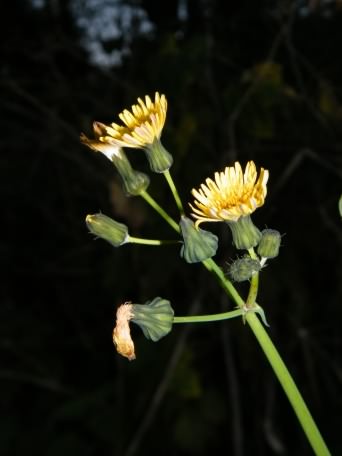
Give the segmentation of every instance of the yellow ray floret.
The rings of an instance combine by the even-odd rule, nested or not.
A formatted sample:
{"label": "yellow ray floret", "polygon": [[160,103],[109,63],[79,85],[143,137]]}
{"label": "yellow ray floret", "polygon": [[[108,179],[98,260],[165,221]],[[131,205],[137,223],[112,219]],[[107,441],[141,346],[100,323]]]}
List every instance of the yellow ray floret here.
{"label": "yellow ray floret", "polygon": [[235,162],[234,167],[226,167],[223,172],[216,172],[213,180],[208,177],[198,190],[193,189],[192,194],[195,198],[194,205],[190,205],[193,217],[197,219],[196,226],[203,222],[207,222],[230,221],[235,222],[241,217],[249,215],[254,212],[257,208],[263,205],[267,192],[266,184],[270,173],[261,167],[258,179],[256,167],[253,161],[249,161],[246,166],[244,173],[239,162]]}
{"label": "yellow ray floret", "polygon": [[126,109],[118,115],[124,125],[119,125],[113,122],[110,126],[102,125],[105,131],[105,135],[100,137],[100,141],[104,141],[120,147],[142,148],[153,144],[155,140],[159,140],[165,123],[167,110],[167,101],[165,95],[155,92],[154,103],[149,96],[145,96],[145,101],[138,97],[138,104],[132,106],[131,112]]}

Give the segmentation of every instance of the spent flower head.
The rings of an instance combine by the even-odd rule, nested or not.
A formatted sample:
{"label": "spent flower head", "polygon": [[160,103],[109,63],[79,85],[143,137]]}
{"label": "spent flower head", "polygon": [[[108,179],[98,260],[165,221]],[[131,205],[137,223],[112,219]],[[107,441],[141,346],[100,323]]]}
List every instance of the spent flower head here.
{"label": "spent flower head", "polygon": [[133,169],[123,149],[118,145],[112,143],[106,139],[106,126],[98,122],[94,122],[93,125],[94,135],[95,139],[90,139],[82,133],[80,137],[81,142],[93,150],[103,153],[114,164],[122,179],[124,189],[127,195],[136,196],[134,195],[139,195],[146,190],[150,182],[149,177],[143,173]]}
{"label": "spent flower head", "polygon": [[118,307],[116,314],[116,324],[113,331],[113,341],[118,353],[130,360],[135,360],[135,354],[134,343],[131,337],[129,324],[131,320],[141,328],[146,338],[156,342],[166,335],[171,331],[174,318],[174,312],[169,301],[160,297],[156,297],[152,301],[148,301],[144,304],[134,304],[126,302]]}
{"label": "spent flower head", "polygon": [[244,173],[239,162],[235,162],[234,167],[226,167],[223,172],[216,172],[214,180],[207,178],[198,190],[193,189],[192,194],[195,198],[194,205],[190,205],[193,217],[197,219],[196,226],[203,222],[217,222],[221,221],[232,222],[237,222],[239,218],[247,216],[254,212],[257,208],[263,205],[267,192],[266,186],[269,175],[268,170],[261,168],[258,179],[255,163],[253,161],[249,161],[246,166]]}
{"label": "spent flower head", "polygon": [[133,316],[132,307],[133,306],[131,302],[126,302],[120,306],[117,310],[116,317],[116,323],[115,327],[113,331],[113,341],[118,353],[130,360],[136,359],[134,345],[133,341],[131,337],[129,323]]}

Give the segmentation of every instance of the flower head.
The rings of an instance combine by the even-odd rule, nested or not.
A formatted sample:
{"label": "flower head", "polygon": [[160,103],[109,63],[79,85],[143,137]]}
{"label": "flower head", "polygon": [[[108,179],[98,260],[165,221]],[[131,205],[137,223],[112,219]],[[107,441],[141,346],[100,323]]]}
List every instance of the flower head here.
{"label": "flower head", "polygon": [[121,158],[122,152],[121,147],[134,148],[143,148],[147,157],[152,171],[159,173],[167,171],[173,163],[173,159],[171,155],[162,145],[160,139],[163,127],[165,123],[167,110],[167,101],[165,95],[156,92],[154,102],[147,94],[144,101],[138,97],[138,104],[132,106],[131,112],[126,109],[118,115],[124,125],[120,125],[113,123],[106,125],[99,122],[94,122],[93,126],[96,139],[92,140],[88,139],[85,135],[81,134],[81,141],[92,149],[97,150],[103,153],[109,158],[113,160],[117,156]]}
{"label": "flower head", "polygon": [[201,186],[199,190],[193,189],[191,194],[195,197],[194,206],[190,204],[190,206],[193,211],[193,217],[197,219],[196,226],[203,222],[216,222],[220,221],[237,222],[240,217],[244,217],[251,214],[259,207],[263,205],[267,192],[266,186],[269,175],[268,170],[261,168],[258,179],[256,167],[253,161],[249,161],[246,166],[244,173],[239,162],[235,162],[234,167],[226,167],[224,171],[215,173],[215,181],[209,178]]}
{"label": "flower head", "polygon": [[136,356],[133,341],[131,337],[129,324],[131,320],[141,328],[146,338],[156,342],[166,335],[171,331],[174,318],[174,312],[169,301],[160,297],[156,297],[152,301],[148,301],[144,304],[134,304],[126,302],[118,307],[116,315],[116,324],[113,333],[113,341],[118,353],[130,360],[134,360]]}
{"label": "flower head", "polygon": [[167,101],[165,95],[155,92],[154,103],[148,95],[145,96],[145,102],[140,98],[138,98],[138,104],[132,105],[131,112],[126,109],[118,115],[124,125],[120,125],[113,123],[109,126],[104,126],[106,134],[103,139],[112,144],[122,147],[139,148],[143,148],[153,144],[155,140],[159,140],[165,123],[167,110]]}
{"label": "flower head", "polygon": [[82,133],[80,137],[81,142],[93,150],[103,153],[114,165],[117,169],[122,179],[125,192],[129,195],[139,195],[146,190],[150,181],[147,175],[133,169],[123,149],[118,145],[111,142],[106,135],[106,126],[99,122],[94,122],[93,127],[95,139],[90,139]]}
{"label": "flower head", "polygon": [[116,325],[113,331],[113,341],[118,353],[130,360],[134,360],[136,356],[135,355],[134,343],[131,337],[129,323],[133,316],[132,307],[132,303],[126,302],[119,307],[116,314]]}
{"label": "flower head", "polygon": [[121,148],[117,145],[110,142],[106,141],[106,126],[99,122],[93,122],[93,128],[95,139],[89,139],[85,134],[81,133],[80,138],[81,142],[93,150],[103,153],[109,160],[112,160],[113,156],[116,157],[121,158],[122,154]]}

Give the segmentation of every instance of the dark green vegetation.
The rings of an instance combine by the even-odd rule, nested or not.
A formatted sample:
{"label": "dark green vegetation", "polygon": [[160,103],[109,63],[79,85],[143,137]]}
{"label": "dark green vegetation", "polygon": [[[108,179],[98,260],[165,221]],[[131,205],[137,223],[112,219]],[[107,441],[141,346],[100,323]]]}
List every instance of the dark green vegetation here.
{"label": "dark green vegetation", "polygon": [[[140,5],[153,27],[143,36],[134,20],[123,35],[103,42],[106,53],[125,47],[130,49],[120,66],[102,68],[91,63],[80,41],[85,38],[70,11],[77,1],[42,1],[42,8],[31,9],[29,1],[12,0],[0,16],[1,69],[0,74],[2,236],[0,243],[2,266],[0,318],[0,449],[1,455],[50,456],[126,455],[311,455],[311,450],[281,390],[250,331],[239,320],[187,327],[178,324],[159,344],[146,340],[137,326],[133,330],[138,360],[130,363],[116,354],[111,339],[116,306],[127,300],[142,303],[159,295],[171,301],[177,315],[225,311],[233,306],[202,265],[189,265],[180,259],[178,246],[152,247],[127,245],[117,249],[87,234],[85,215],[100,211],[129,226],[132,236],[173,239],[175,233],[139,198],[125,199],[115,171],[107,159],[79,144],[80,131],[91,135],[91,121],[116,122],[118,113],[144,95],[164,92],[170,104],[162,142],[175,158],[171,171],[184,202],[190,200],[190,189],[237,159],[244,165],[248,159],[270,170],[267,203],[252,217],[259,228],[274,228],[285,234],[279,256],[262,272],[259,299],[270,323],[270,333],[305,398],[333,454],[342,454],[340,434],[341,405],[342,227],[337,202],[342,191],[342,10],[333,4],[323,7],[320,2],[263,2],[188,1],[187,17],[181,20],[177,14],[177,2],[118,2],[118,8]],[[216,261],[225,268],[235,256],[228,229],[218,224],[202,226],[221,237]],[[153,175],[149,193],[176,217],[176,208],[161,175]],[[128,150],[134,168],[149,172],[142,150]],[[94,11],[81,10],[90,18],[105,7],[100,0]]]}

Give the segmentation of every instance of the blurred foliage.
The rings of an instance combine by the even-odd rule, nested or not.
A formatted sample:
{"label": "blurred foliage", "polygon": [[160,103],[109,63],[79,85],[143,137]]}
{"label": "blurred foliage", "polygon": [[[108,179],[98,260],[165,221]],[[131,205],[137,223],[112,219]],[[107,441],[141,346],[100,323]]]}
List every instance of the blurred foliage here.
{"label": "blurred foliage", "polygon": [[[176,326],[170,335],[156,344],[144,339],[139,328],[132,328],[138,359],[130,364],[116,355],[111,338],[116,306],[125,301],[142,302],[160,295],[170,300],[177,314],[218,312],[233,306],[201,265],[186,265],[179,256],[179,247],[124,246],[117,250],[87,234],[85,215],[100,211],[128,225],[133,236],[170,239],[175,235],[140,198],[125,198],[116,174],[108,160],[79,144],[80,131],[90,134],[92,121],[116,122],[118,113],[141,96],[159,91],[165,93],[170,104],[162,141],[176,161],[171,170],[185,203],[190,199],[190,189],[237,159],[243,163],[250,159],[271,171],[266,205],[255,213],[254,223],[284,232],[280,255],[262,273],[259,303],[264,307],[274,340],[294,376],[333,454],[342,454],[339,426],[341,411],[341,260],[342,240],[341,221],[337,205],[342,188],[341,70],[340,60],[342,13],[340,2],[227,2],[216,0],[154,2],[150,0],[116,1],[122,35],[96,43],[104,54],[125,49],[119,64],[112,66],[91,63],[90,50],[85,47],[85,29],[78,26],[76,0],[12,1],[2,11],[0,22],[2,64],[0,75],[2,222],[4,232],[0,242],[3,273],[0,313],[1,385],[0,449],[2,455],[52,456],[57,455],[133,454],[200,455],[222,451],[233,455],[311,454],[304,436],[254,338],[239,320],[208,325]],[[209,228],[222,240],[215,260],[225,269],[235,255],[227,230],[215,223]],[[176,208],[161,175],[153,175],[150,193],[176,217]],[[149,172],[142,152],[128,150],[134,168]],[[122,8],[140,8],[144,13],[127,24]],[[96,11],[104,13],[109,2],[98,0],[87,19],[97,21]],[[140,32],[139,17],[147,17],[150,25],[146,33]]]}

